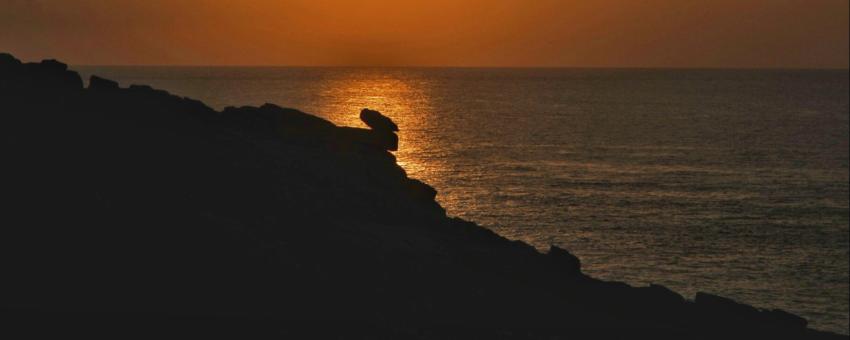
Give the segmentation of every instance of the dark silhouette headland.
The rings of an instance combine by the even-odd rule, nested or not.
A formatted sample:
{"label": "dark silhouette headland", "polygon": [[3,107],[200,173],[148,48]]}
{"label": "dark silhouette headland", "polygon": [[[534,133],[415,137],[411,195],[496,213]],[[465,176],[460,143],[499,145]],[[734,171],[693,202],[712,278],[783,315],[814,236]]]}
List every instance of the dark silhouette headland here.
{"label": "dark silhouette headland", "polygon": [[701,292],[693,302],[662,286],[637,287],[594,279],[582,273],[579,258],[555,246],[546,255],[521,242],[507,240],[471,222],[447,217],[430,186],[407,176],[389,151],[398,148],[397,125],[376,111],[364,110],[360,116],[371,129],[347,128],[301,112],[270,105],[213,110],[202,103],[142,85],[121,88],[113,81],[92,76],[87,89],[79,75],[60,62],[22,63],[9,54],[0,54],[0,125],[2,129],[2,267],[3,331],[34,335],[106,334],[118,338],[142,334],[157,336],[287,336],[409,339],[555,339],[592,338],[765,339],[832,339],[840,336],[808,329],[805,319],[779,310],[763,310]]}

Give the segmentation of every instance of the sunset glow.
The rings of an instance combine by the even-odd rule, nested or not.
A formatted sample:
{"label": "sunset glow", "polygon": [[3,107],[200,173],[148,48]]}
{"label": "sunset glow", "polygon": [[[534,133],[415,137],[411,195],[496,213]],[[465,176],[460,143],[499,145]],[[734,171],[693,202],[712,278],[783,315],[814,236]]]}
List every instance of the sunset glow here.
{"label": "sunset glow", "polygon": [[193,338],[474,339],[843,339],[850,329],[850,0],[0,0],[0,128],[3,272],[0,339],[89,337],[134,338],[178,334]]}
{"label": "sunset glow", "polygon": [[[409,175],[428,180],[439,180],[432,174],[442,165],[437,162],[429,163],[422,159],[422,155],[439,148],[438,141],[433,138],[432,130],[437,128],[434,121],[427,119],[433,116],[428,89],[433,85],[422,83],[426,80],[401,74],[384,74],[362,70],[357,76],[330,80],[321,86],[321,100],[315,112],[342,126],[366,127],[355,113],[364,108],[378,108],[402,127],[400,134],[400,147],[397,153],[398,164],[406,170]],[[419,141],[413,144],[409,141]]]}
{"label": "sunset glow", "polygon": [[229,1],[224,0],[148,1],[120,0],[106,2],[89,0],[45,1],[0,0],[0,50],[8,50],[28,59],[54,57],[78,64],[300,65],[305,66],[371,65],[388,66],[525,66],[638,67],[769,67],[848,68],[848,2],[844,0],[747,0],[680,1],[662,0],[639,1],[625,0],[583,1],[571,0],[462,0],[397,1],[383,0],[349,1],[345,0]]}

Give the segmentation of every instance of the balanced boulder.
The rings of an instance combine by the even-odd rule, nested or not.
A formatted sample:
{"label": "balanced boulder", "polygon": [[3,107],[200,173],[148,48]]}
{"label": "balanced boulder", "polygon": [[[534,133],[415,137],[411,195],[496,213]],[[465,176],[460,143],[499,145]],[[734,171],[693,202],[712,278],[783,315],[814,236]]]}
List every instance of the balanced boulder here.
{"label": "balanced boulder", "polygon": [[380,112],[368,109],[363,109],[360,114],[361,120],[372,130],[369,130],[371,137],[367,139],[378,141],[377,143],[370,143],[383,149],[391,151],[398,151],[398,137],[395,132],[399,131],[398,127],[390,118],[383,115]]}
{"label": "balanced boulder", "polygon": [[368,109],[363,109],[360,114],[360,117],[363,122],[372,129],[376,131],[398,132],[399,130],[398,126],[389,118],[381,114],[380,112]]}

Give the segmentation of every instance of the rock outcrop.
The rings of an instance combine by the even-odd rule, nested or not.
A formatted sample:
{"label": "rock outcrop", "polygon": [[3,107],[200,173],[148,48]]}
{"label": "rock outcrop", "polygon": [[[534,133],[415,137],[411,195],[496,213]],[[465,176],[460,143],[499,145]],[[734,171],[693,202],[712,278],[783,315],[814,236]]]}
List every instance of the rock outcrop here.
{"label": "rock outcrop", "polygon": [[581,275],[581,263],[579,258],[565,250],[555,246],[552,246],[549,251],[549,255],[555,263],[561,267],[568,275],[572,276],[576,276]]}
{"label": "rock outcrop", "polygon": [[398,126],[388,117],[384,116],[380,112],[368,109],[363,109],[360,114],[360,118],[365,124],[371,128],[376,131],[385,132],[398,132],[399,130]]}
{"label": "rock outcrop", "polygon": [[360,114],[361,119],[365,124],[371,128],[370,132],[374,140],[379,141],[374,145],[390,151],[398,151],[398,137],[395,132],[400,131],[398,127],[389,117],[383,116],[380,112],[368,109],[363,109]]}
{"label": "rock outcrop", "polygon": [[91,76],[90,78],[88,90],[93,91],[115,91],[119,90],[119,85],[117,82],[107,79],[96,76]]}
{"label": "rock outcrop", "polygon": [[708,339],[727,338],[822,339],[840,337],[808,329],[805,320],[782,311],[766,311],[702,293],[692,302],[661,286],[639,287],[593,279],[582,273],[579,258],[556,246],[546,255],[521,242],[510,241],[471,222],[446,217],[433,188],[407,176],[388,151],[397,149],[396,125],[375,111],[360,113],[371,130],[341,127],[299,111],[271,105],[214,110],[200,102],[146,86],[119,87],[116,82],[93,76],[87,89],[78,75],[59,62],[22,63],[9,54],[0,54],[0,134],[2,143],[0,239],[4,333],[23,331],[30,337],[104,333],[112,337],[172,335],[254,337],[261,336],[359,338],[485,338],[489,339],[654,338]]}

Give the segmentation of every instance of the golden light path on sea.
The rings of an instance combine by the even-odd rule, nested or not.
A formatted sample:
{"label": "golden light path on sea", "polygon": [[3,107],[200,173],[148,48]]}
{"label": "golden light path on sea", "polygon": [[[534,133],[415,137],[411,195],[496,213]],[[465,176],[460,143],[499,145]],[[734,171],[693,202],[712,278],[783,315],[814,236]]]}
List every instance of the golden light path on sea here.
{"label": "golden light path on sea", "polygon": [[433,184],[439,177],[434,175],[440,172],[441,162],[431,159],[426,163],[422,154],[438,152],[440,143],[430,131],[436,127],[436,123],[428,119],[433,108],[429,92],[430,86],[427,81],[408,72],[380,70],[359,70],[345,77],[327,79],[320,91],[320,99],[316,110],[339,126],[366,127],[359,119],[359,113],[364,107],[376,110],[389,117],[400,127],[399,138],[399,151],[395,152],[398,164],[406,170],[409,176]]}

